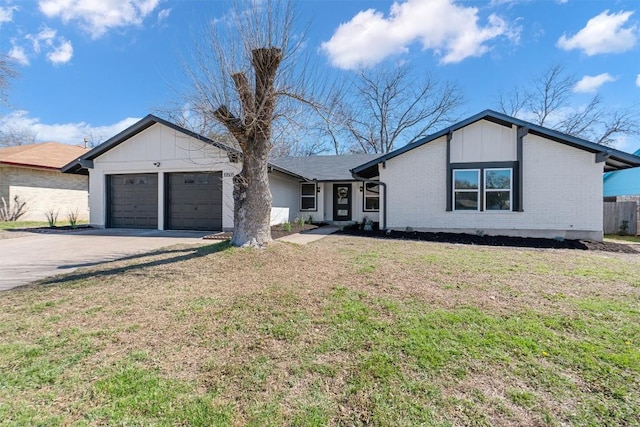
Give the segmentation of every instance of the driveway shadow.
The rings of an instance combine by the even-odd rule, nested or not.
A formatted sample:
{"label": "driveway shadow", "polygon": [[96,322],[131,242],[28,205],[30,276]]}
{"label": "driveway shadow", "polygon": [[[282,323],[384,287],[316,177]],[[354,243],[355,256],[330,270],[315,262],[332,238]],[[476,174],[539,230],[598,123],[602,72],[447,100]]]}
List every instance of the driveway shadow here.
{"label": "driveway shadow", "polygon": [[[94,262],[90,263],[64,266],[63,268],[70,268],[89,267],[97,265],[102,265],[106,268],[99,268],[50,277],[15,289],[25,289],[33,286],[52,285],[61,285],[84,279],[106,277],[113,276],[149,267],[174,264],[179,262],[202,257],[229,249],[231,247],[228,241],[223,241],[212,245],[174,249],[164,249],[127,256],[109,261],[103,262]],[[127,266],[108,268],[109,264],[118,261],[135,261]],[[144,260],[152,257],[169,254],[173,256],[157,260]],[[136,263],[135,260],[141,261]]]}

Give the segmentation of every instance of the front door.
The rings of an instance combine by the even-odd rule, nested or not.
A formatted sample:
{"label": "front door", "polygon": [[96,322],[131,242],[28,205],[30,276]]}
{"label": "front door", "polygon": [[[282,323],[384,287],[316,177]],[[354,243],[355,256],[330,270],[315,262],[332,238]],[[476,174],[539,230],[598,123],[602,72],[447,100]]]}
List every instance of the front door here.
{"label": "front door", "polygon": [[333,221],[351,221],[352,217],[351,205],[351,199],[352,197],[351,192],[352,188],[351,184],[334,184],[333,189]]}

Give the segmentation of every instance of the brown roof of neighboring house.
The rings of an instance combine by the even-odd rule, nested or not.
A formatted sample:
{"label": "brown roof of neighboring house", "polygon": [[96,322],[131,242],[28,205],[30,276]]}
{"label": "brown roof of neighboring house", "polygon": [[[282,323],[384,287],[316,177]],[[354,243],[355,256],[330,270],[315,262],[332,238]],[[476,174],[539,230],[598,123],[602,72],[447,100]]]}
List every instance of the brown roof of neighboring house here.
{"label": "brown roof of neighboring house", "polygon": [[54,142],[46,142],[44,143],[32,144],[0,148],[0,164],[6,164],[41,168],[58,169],[89,151],[89,150],[82,147]]}

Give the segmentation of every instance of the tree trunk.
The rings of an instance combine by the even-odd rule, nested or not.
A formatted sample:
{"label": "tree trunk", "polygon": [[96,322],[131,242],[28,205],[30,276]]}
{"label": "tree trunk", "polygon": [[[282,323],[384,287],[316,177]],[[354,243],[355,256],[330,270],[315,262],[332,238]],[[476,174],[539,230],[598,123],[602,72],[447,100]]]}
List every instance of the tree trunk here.
{"label": "tree trunk", "polygon": [[234,203],[234,231],[231,243],[234,246],[247,247],[245,246],[263,247],[272,241],[270,227],[270,222],[272,199],[268,179],[268,142],[255,144],[260,148],[244,155],[242,172],[234,177],[234,189],[233,193]]}

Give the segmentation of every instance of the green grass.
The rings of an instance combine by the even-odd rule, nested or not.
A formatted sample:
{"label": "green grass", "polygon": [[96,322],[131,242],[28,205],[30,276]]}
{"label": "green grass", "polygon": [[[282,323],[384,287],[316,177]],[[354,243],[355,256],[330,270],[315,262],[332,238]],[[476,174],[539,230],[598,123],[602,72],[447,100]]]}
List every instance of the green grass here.
{"label": "green grass", "polygon": [[640,236],[631,236],[611,235],[605,235],[605,239],[607,240],[620,241],[625,242],[640,243]]}
{"label": "green grass", "polygon": [[310,426],[343,425],[403,426],[638,425],[640,407],[640,259],[576,251],[526,250],[330,237],[307,247],[279,244],[264,250],[240,250],[219,244],[194,250],[192,257],[173,262],[169,252],[114,263],[56,279],[51,283],[4,292],[0,309],[0,426],[44,425],[223,426]]}
{"label": "green grass", "polygon": [[[0,221],[0,230],[6,230],[28,228],[44,227],[48,227],[49,223],[46,221]],[[66,226],[70,225],[68,220],[60,220],[56,222],[56,227]],[[87,224],[89,221],[78,221],[77,224],[80,225]]]}

